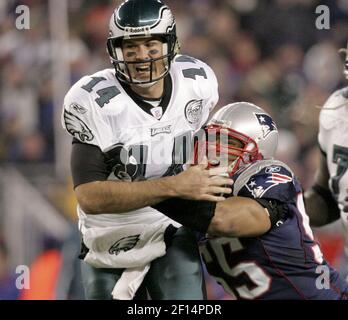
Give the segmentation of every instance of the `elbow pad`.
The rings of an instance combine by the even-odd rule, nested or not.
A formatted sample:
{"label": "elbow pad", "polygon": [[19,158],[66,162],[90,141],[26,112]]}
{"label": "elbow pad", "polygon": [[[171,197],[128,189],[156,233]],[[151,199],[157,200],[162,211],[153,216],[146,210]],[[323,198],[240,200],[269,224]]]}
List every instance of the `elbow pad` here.
{"label": "elbow pad", "polygon": [[215,212],[216,204],[215,202],[205,201],[201,201],[187,200],[179,198],[173,198],[161,202],[151,207],[159,211],[170,218],[176,221],[185,226],[202,233],[206,233],[213,217]]}
{"label": "elbow pad", "polygon": [[280,203],[280,202],[273,199],[255,198],[253,199],[258,202],[261,206],[267,209],[269,216],[271,224],[271,228],[276,225],[277,225],[277,222],[283,219],[288,211],[288,205],[284,203]]}

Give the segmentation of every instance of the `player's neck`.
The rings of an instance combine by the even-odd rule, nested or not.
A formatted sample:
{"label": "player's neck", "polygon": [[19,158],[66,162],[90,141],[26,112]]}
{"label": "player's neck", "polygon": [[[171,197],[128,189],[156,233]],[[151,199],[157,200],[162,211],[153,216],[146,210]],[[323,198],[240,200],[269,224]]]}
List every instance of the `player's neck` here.
{"label": "player's neck", "polygon": [[148,87],[142,87],[135,85],[131,85],[131,89],[137,94],[142,97],[147,98],[156,99],[158,98],[159,99],[162,97],[164,88],[164,79],[162,78],[153,85],[154,86]]}

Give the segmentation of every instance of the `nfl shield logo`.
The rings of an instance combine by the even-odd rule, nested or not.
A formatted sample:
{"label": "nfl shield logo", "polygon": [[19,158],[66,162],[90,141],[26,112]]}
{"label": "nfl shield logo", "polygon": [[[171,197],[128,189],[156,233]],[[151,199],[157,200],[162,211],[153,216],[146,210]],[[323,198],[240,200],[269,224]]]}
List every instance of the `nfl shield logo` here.
{"label": "nfl shield logo", "polygon": [[158,120],[161,119],[162,115],[163,115],[163,111],[162,107],[155,107],[151,109],[150,110],[150,111],[154,117]]}

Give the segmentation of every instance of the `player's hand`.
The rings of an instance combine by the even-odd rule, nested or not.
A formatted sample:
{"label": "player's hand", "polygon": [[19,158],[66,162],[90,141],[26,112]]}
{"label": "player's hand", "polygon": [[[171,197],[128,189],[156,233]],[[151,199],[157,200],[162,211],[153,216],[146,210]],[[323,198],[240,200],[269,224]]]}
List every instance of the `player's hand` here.
{"label": "player's hand", "polygon": [[208,163],[206,159],[201,164],[189,167],[189,169],[171,178],[171,187],[174,192],[174,196],[194,200],[204,200],[217,202],[225,200],[222,194],[230,194],[232,191],[230,187],[233,183],[233,180],[228,177],[228,172],[227,168],[217,168],[207,169]]}

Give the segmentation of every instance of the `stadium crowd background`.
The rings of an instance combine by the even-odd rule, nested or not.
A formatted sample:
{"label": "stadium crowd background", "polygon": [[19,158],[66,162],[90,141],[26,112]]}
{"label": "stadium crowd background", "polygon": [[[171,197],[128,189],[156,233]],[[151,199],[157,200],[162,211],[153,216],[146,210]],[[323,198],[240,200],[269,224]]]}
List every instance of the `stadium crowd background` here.
{"label": "stadium crowd background", "polygon": [[[208,63],[216,73],[220,88],[220,99],[217,109],[227,103],[242,100],[250,101],[266,109],[274,118],[280,129],[278,158],[289,164],[305,188],[311,185],[317,162],[318,150],[317,146],[318,118],[320,107],[329,95],[336,89],[343,86],[342,61],[337,52],[348,41],[348,0],[269,0],[166,0],[176,17],[178,35],[181,46],[181,53],[191,55]],[[1,1],[0,6],[0,168],[17,167],[25,176],[44,175],[46,169],[52,167],[55,160],[54,109],[62,105],[54,105],[51,64],[52,58],[48,16],[48,0],[25,0],[19,1]],[[109,18],[114,8],[121,1],[101,0],[69,0],[68,4],[69,20],[69,46],[58,49],[71,69],[71,85],[83,76],[111,66],[105,48]],[[79,293],[62,295],[55,293],[59,280],[47,289],[47,296],[18,293],[13,286],[13,267],[10,256],[17,253],[5,249],[8,240],[5,235],[3,219],[0,212],[0,298],[80,298]],[[42,193],[71,224],[75,224],[75,202],[69,177],[63,181],[54,177],[45,180]],[[42,254],[46,254],[55,268],[47,277],[53,279],[59,279],[62,247],[64,243],[57,241],[48,234],[43,239]],[[342,247],[342,236],[337,232],[333,235],[323,235],[321,239],[323,248],[334,265],[339,265],[339,254]],[[15,8],[22,3],[30,8],[30,30],[17,30],[15,26]],[[319,30],[315,27],[318,15],[315,11],[318,5],[327,5],[330,10],[330,30]],[[208,279],[208,294],[211,299],[224,299],[228,298],[218,286]],[[78,244],[77,234],[73,232],[67,240]],[[23,264],[32,264],[38,261],[23,261]],[[14,194],[13,200],[21,196]],[[6,267],[6,256],[10,263]]]}

